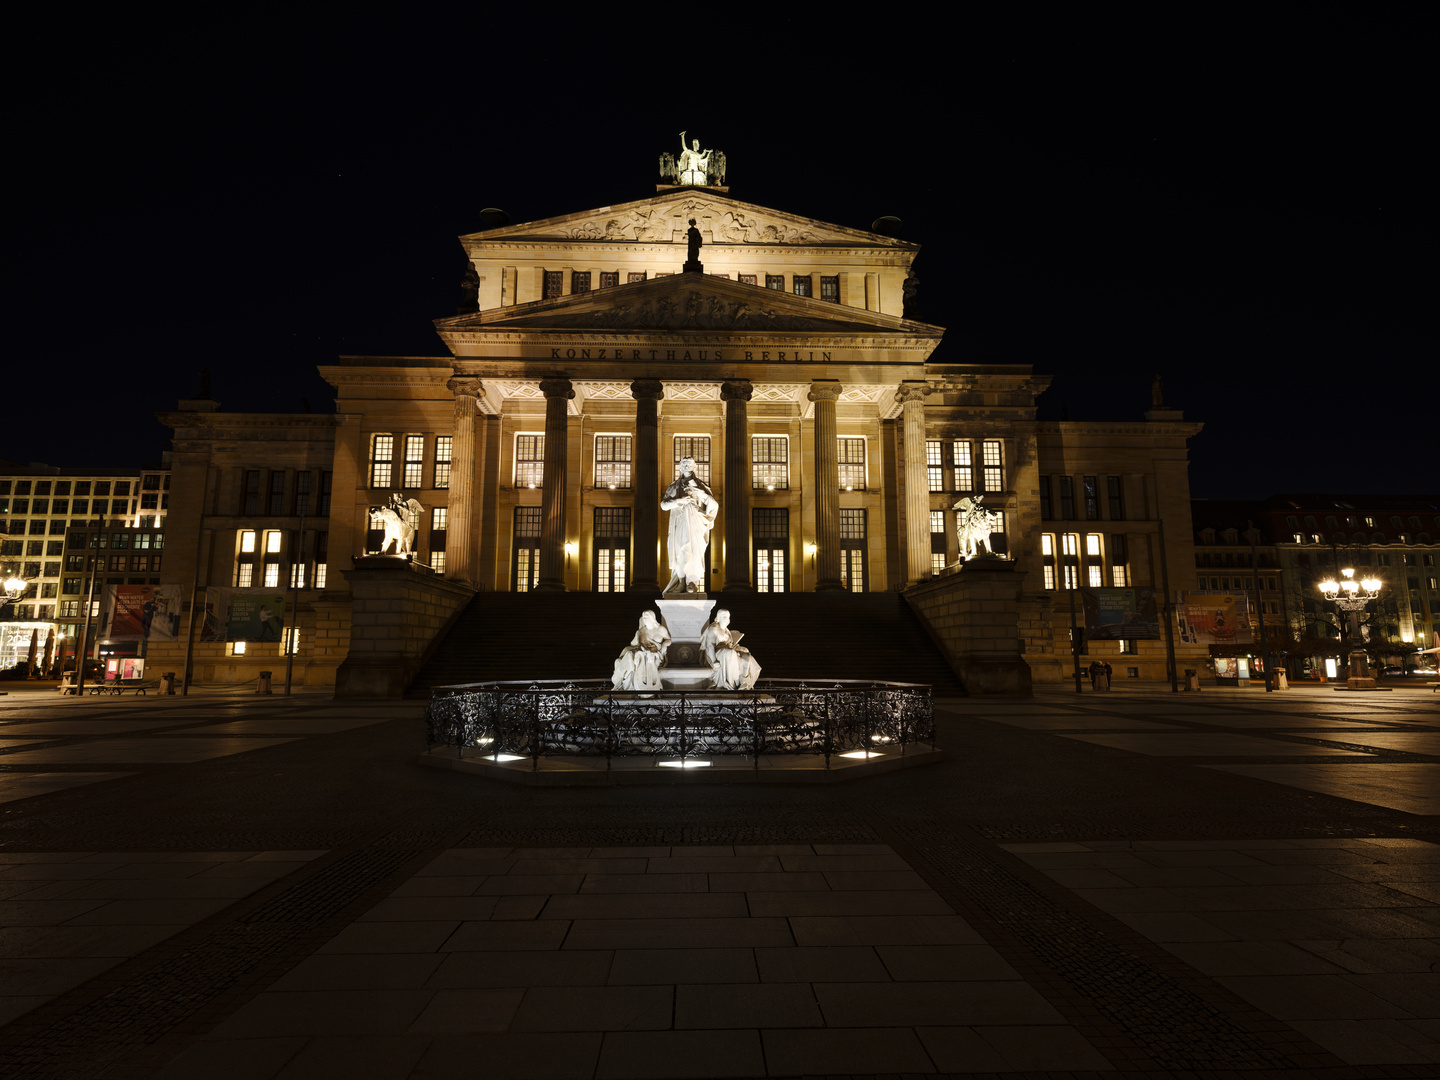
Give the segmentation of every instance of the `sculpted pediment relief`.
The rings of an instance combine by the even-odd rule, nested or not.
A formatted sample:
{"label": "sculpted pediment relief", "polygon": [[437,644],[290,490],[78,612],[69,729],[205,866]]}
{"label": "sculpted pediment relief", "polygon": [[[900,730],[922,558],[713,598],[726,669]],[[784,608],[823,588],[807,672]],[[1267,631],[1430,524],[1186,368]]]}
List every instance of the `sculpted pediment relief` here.
{"label": "sculpted pediment relief", "polygon": [[940,329],[875,312],[793,296],[786,293],[699,274],[681,274],[618,287],[435,321],[441,331],[485,329],[498,331],[568,329],[593,329],[639,331],[765,331],[863,333],[940,333]]}
{"label": "sculpted pediment relief", "polygon": [[488,243],[497,241],[554,238],[631,243],[684,243],[689,218],[695,218],[706,245],[740,244],[773,245],[830,245],[900,247],[913,246],[883,235],[817,221],[703,192],[686,191],[631,203],[492,230],[461,237],[464,241]]}

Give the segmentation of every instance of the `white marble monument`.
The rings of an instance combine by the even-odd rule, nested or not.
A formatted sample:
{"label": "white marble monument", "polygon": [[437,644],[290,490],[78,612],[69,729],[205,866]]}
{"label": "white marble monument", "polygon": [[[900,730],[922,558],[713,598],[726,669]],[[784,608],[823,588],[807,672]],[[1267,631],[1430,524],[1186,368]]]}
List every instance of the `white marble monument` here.
{"label": "white marble monument", "polygon": [[719,505],[707,483],[695,474],[695,464],[692,458],[684,457],[678,465],[679,475],[665,488],[660,508],[669,512],[668,555],[671,577],[662,594],[667,597],[682,594],[704,597],[707,586],[706,552],[711,531],[719,509]]}
{"label": "white marble monument", "polygon": [[612,677],[612,690],[651,691],[664,689],[661,672],[667,665],[667,652],[672,636],[658,621],[654,612],[647,610],[641,614],[639,626],[630,643],[615,661]]}
{"label": "white marble monument", "polygon": [[711,665],[712,687],[726,690],[753,689],[762,669],[749,650],[741,646],[742,633],[730,629],[730,612],[724,608],[714,612],[714,617],[702,630],[700,642],[704,658]]}

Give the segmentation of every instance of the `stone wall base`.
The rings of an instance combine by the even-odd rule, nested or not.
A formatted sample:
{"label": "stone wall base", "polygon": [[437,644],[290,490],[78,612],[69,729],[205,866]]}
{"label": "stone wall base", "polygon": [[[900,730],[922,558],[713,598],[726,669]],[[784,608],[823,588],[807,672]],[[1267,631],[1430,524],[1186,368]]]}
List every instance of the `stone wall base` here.
{"label": "stone wall base", "polygon": [[1019,597],[1023,573],[1012,560],[979,558],[906,589],[903,596],[928,629],[970,695],[975,696],[995,694],[1026,696],[1032,695],[1032,675],[1023,655]]}

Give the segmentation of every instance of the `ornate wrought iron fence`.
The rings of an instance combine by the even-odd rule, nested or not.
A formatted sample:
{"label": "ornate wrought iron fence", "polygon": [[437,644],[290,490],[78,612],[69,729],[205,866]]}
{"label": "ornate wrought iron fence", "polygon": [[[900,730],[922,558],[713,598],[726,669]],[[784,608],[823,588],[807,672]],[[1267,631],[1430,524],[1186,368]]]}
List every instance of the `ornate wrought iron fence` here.
{"label": "ornate wrought iron fence", "polygon": [[487,682],[434,688],[427,712],[427,738],[430,749],[441,746],[499,760],[530,759],[535,769],[544,756],[604,756],[608,766],[613,757],[644,756],[684,760],[695,756],[742,755],[753,757],[757,769],[760,755],[823,754],[827,770],[833,755],[907,748],[916,743],[935,744],[932,692],[928,685],[850,680],[762,680],[752,691],[670,690],[643,694],[613,691],[608,680],[557,682]]}

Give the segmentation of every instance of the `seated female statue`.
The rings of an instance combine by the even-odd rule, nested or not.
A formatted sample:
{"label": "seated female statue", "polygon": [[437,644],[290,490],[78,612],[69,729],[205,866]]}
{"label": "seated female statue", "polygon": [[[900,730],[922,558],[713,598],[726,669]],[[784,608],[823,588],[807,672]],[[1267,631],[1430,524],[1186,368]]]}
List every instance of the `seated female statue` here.
{"label": "seated female statue", "polygon": [[753,689],[762,669],[749,650],[739,645],[743,634],[729,629],[730,613],[725,609],[718,609],[701,632],[701,648],[707,662],[711,663],[713,687],[719,689]]}
{"label": "seated female statue", "polygon": [[631,642],[615,661],[612,682],[613,690],[650,691],[663,689],[660,673],[666,662],[666,651],[671,639],[665,627],[659,624],[654,612],[646,610],[641,616],[639,626]]}

